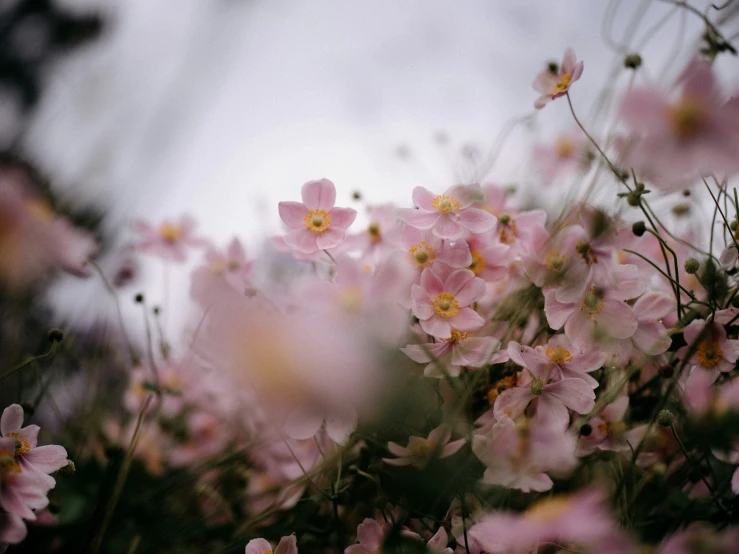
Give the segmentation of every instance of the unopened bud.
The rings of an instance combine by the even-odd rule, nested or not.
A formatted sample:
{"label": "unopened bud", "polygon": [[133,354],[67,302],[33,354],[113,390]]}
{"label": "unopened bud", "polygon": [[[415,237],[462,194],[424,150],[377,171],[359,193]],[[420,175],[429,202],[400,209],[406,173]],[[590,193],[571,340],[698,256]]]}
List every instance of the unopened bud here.
{"label": "unopened bud", "polygon": [[580,431],[580,435],[584,437],[589,437],[592,432],[592,427],[591,425],[586,423],[581,426]]}
{"label": "unopened bud", "polygon": [[697,273],[700,268],[700,265],[697,259],[691,257],[685,260],[684,267],[685,271],[689,274],[693,274]]}
{"label": "unopened bud", "polygon": [[554,61],[550,61],[547,65],[547,68],[552,74],[557,75],[559,72],[559,67],[558,63]]}
{"label": "unopened bud", "polygon": [[657,418],[657,423],[663,427],[667,427],[671,426],[674,420],[674,414],[668,409],[663,409],[658,413]]}
{"label": "unopened bud", "polygon": [[76,470],[76,466],[72,460],[68,460],[67,465],[58,470],[58,473],[62,475],[70,475],[74,474]]}
{"label": "unopened bud", "polygon": [[137,303],[141,303],[144,301],[144,297],[142,293],[138,293],[134,298],[134,301]]}
{"label": "unopened bud", "polygon": [[47,336],[50,341],[53,342],[61,342],[64,338],[64,333],[61,329],[55,328],[54,328],[49,331]]}
{"label": "unopened bud", "polygon": [[634,207],[638,207],[640,204],[640,194],[636,192],[632,191],[626,196],[627,203],[631,206]]}
{"label": "unopened bud", "polygon": [[360,200],[362,199],[362,195],[360,191],[354,191],[352,195],[352,198],[355,200]]}
{"label": "unopened bud", "polygon": [[643,236],[646,231],[646,226],[644,221],[636,221],[632,226],[632,230],[633,234],[639,237]]}
{"label": "unopened bud", "polygon": [[635,54],[630,54],[625,57],[624,62],[624,67],[631,69],[635,69],[639,68],[642,64],[642,59],[639,54],[633,53]]}

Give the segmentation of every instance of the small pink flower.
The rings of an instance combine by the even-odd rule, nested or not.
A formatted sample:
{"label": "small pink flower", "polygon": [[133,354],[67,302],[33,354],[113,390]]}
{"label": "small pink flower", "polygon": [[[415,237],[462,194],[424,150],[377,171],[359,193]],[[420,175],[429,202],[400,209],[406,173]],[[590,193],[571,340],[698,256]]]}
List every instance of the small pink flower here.
{"label": "small pink flower", "polygon": [[422,329],[433,336],[440,339],[448,339],[452,337],[452,329],[465,332],[475,331],[484,325],[484,319],[469,306],[482,297],[485,291],[485,285],[483,280],[475,277],[472,271],[461,269],[452,272],[443,282],[431,269],[425,269],[421,277],[421,284],[412,286],[412,309],[415,316],[419,318]]}
{"label": "small pink flower", "polygon": [[266,540],[261,538],[252,540],[246,545],[245,554],[298,554],[296,535],[290,535],[281,539],[277,547],[273,551],[271,544]]}
{"label": "small pink flower", "polygon": [[447,546],[449,541],[449,537],[446,530],[442,525],[426,544],[428,550],[433,554],[453,554],[453,550]]}
{"label": "small pink flower", "polygon": [[592,285],[580,298],[571,302],[561,302],[556,299],[557,288],[545,292],[545,312],[549,325],[554,329],[560,329],[564,326],[566,336],[576,345],[582,348],[590,348],[598,337],[620,339],[632,338],[639,324],[638,319],[632,308],[624,301],[640,296],[644,286],[639,280],[635,266],[615,266],[614,273],[621,277],[614,286],[604,289]]}
{"label": "small pink flower", "polygon": [[322,179],[318,181],[310,181],[304,184],[301,192],[303,202],[280,202],[278,206],[281,220],[292,230],[284,236],[285,243],[299,252],[307,254],[336,247],[344,240],[346,231],[356,217],[357,213],[354,209],[334,207],[336,198],[336,191],[333,183],[327,179]]}
{"label": "small pink flower", "polygon": [[466,268],[472,264],[473,260],[467,243],[463,240],[452,241],[440,239],[429,230],[422,231],[414,227],[406,227],[402,232],[399,244],[400,251],[393,253],[391,258],[409,265],[417,271],[419,276],[424,269],[431,268],[438,262],[457,269]]}
{"label": "small pink flower", "polygon": [[55,487],[56,480],[49,475],[67,465],[67,452],[62,446],[54,445],[37,446],[37,439],[40,428],[36,425],[22,427],[24,416],[23,408],[17,404],[13,404],[4,409],[0,421],[0,431],[4,439],[13,439],[15,443],[15,458],[24,475],[28,475],[36,480],[47,489]]}
{"label": "small pink flower", "polygon": [[247,280],[251,274],[254,262],[247,259],[244,247],[238,239],[234,238],[223,252],[210,245],[206,248],[205,264],[194,271],[192,276],[191,295],[204,306],[208,305],[213,286],[222,280],[242,295],[247,287]]}
{"label": "small pink flower", "polygon": [[424,375],[428,377],[442,378],[446,375],[456,377],[460,375],[462,367],[479,368],[492,364],[506,362],[509,356],[505,350],[499,350],[501,341],[491,336],[471,337],[467,333],[452,329],[450,339],[443,339],[439,342],[415,345],[409,345],[401,349],[406,355],[416,362],[428,364],[424,371]]}
{"label": "small pink flower", "polygon": [[586,435],[580,434],[578,448],[578,455],[583,456],[591,453],[596,450],[613,451],[629,451],[629,446],[625,439],[626,425],[622,422],[629,404],[629,397],[624,395],[609,404],[597,415],[588,420],[591,430],[590,434]]}
{"label": "small pink flower", "polygon": [[[531,402],[535,402],[536,412],[534,418],[540,426],[563,430],[568,427],[570,420],[568,408],[580,414],[589,413],[595,402],[595,394],[591,385],[582,378],[574,377],[566,377],[550,383],[552,365],[561,371],[561,365],[557,362],[568,357],[565,349],[551,350],[552,359],[541,360],[541,355],[529,347],[511,342],[508,349],[511,359],[527,364],[525,367],[534,380],[517,379],[517,386],[504,391],[495,399],[494,412],[496,418],[507,417],[514,419],[522,415]],[[598,360],[591,360],[581,367],[591,366]]]}
{"label": "small pink flower", "polygon": [[537,77],[533,84],[534,89],[542,94],[534,103],[535,108],[540,109],[544,107],[549,101],[562,96],[568,92],[571,85],[580,78],[584,65],[582,61],[577,62],[574,51],[570,48],[565,51],[561,66],[558,71],[554,71],[547,69],[541,72]]}
{"label": "small pink flower", "polygon": [[140,235],[140,239],[134,246],[136,250],[154,255],[166,260],[171,260],[183,263],[187,258],[188,248],[204,246],[204,240],[194,237],[195,221],[191,216],[183,216],[177,221],[165,220],[156,228],[144,221],[138,220],[133,222],[132,227]]}
{"label": "small pink flower", "polygon": [[506,244],[503,244],[497,241],[494,233],[472,235],[466,239],[472,259],[471,263],[465,267],[470,270],[478,277],[489,282],[501,280],[509,274],[509,269],[515,258],[514,252],[512,248]]}
{"label": "small pink flower", "polygon": [[435,195],[423,187],[416,187],[413,192],[413,200],[418,209],[398,209],[398,216],[411,226],[422,230],[431,229],[435,236],[443,239],[456,240],[463,238],[467,232],[474,233],[482,233],[492,229],[496,221],[496,217],[484,210],[472,206],[482,198],[482,191],[479,185],[457,185],[449,188],[442,195]]}
{"label": "small pink flower", "polygon": [[17,444],[13,437],[0,438],[0,506],[7,512],[12,513],[24,519],[35,520],[36,516],[33,511],[46,507],[48,503],[47,492],[51,487],[34,476],[24,472],[15,454]]}
{"label": "small pink flower", "polygon": [[519,253],[528,251],[529,245],[536,234],[539,230],[543,229],[546,219],[546,213],[542,210],[533,210],[529,211],[516,213],[499,213],[497,221],[492,233],[497,236],[500,243],[510,246],[515,253]]}
{"label": "small pink flower", "polygon": [[443,459],[453,455],[465,444],[465,438],[450,442],[452,431],[448,425],[443,424],[430,432],[427,438],[411,436],[405,448],[394,442],[388,442],[388,450],[398,458],[383,458],[384,463],[397,466],[406,466],[411,465],[423,468],[434,456]]}
{"label": "small pink flower", "polygon": [[690,354],[689,363],[709,372],[715,379],[719,372],[728,372],[733,369],[739,356],[739,340],[729,340],[723,326],[713,322],[706,322],[702,320],[693,320],[684,330],[683,335],[686,345],[677,351],[677,356],[683,360]]}

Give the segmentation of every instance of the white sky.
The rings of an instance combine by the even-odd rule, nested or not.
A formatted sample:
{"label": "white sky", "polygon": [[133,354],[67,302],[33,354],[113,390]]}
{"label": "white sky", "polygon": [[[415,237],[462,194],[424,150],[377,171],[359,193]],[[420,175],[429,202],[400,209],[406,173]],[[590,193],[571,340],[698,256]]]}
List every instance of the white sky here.
{"label": "white sky", "polygon": [[[644,42],[646,30],[673,8],[656,0],[620,1],[450,0],[254,0],[64,0],[70,7],[103,9],[114,21],[104,38],[57,66],[26,144],[65,194],[110,209],[109,231],[122,240],[126,222],[134,215],[156,220],[186,211],[198,217],[203,232],[223,242],[235,234],[255,245],[262,236],[280,231],[276,202],[299,199],[300,186],[308,180],[327,176],[337,184],[339,204],[350,205],[351,192],[359,188],[371,202],[393,201],[410,205],[411,188],[420,184],[437,191],[457,182],[458,149],[470,142],[488,150],[509,118],[532,113],[536,95],[530,84],[548,59],[559,59],[569,45],[586,64],[582,79],[571,89],[576,108],[586,120],[594,98],[606,82],[612,64],[622,60],[603,42],[601,25],[605,11],[615,6],[612,38],[621,40],[636,12],[647,6],[631,47]],[[529,174],[528,151],[535,137],[550,137],[573,126],[566,102],[558,100],[537,115],[535,128],[515,131],[491,177],[501,182],[516,181]],[[666,60],[674,60],[673,73],[681,67],[702,27],[700,19],[681,10],[640,52],[655,79]],[[739,87],[739,61],[723,56],[718,67],[727,79]],[[440,130],[451,136],[451,146],[441,149],[433,139]],[[411,148],[412,162],[404,162],[395,154],[401,144]],[[625,87],[629,76],[624,70],[616,83]]]}

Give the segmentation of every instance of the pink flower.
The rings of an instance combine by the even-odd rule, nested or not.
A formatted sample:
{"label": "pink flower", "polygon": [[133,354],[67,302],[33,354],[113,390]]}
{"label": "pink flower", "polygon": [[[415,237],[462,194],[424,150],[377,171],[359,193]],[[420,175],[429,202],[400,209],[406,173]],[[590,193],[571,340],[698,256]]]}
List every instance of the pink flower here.
{"label": "pink flower", "polygon": [[578,378],[583,380],[594,389],[598,387],[598,382],[588,374],[602,367],[606,359],[606,354],[598,351],[584,352],[574,347],[567,337],[563,335],[556,335],[551,338],[546,346],[539,346],[532,348],[513,341],[509,342],[508,349],[511,359],[517,364],[528,369],[543,380],[559,381],[566,378]]}
{"label": "pink flower", "polygon": [[66,466],[68,462],[66,450],[62,446],[54,445],[37,446],[37,439],[40,428],[36,425],[30,425],[22,428],[24,413],[22,407],[17,404],[13,404],[4,409],[0,421],[0,431],[4,439],[13,439],[15,443],[15,458],[24,475],[28,475],[44,486],[47,490],[54,487],[56,481],[50,474]]}
{"label": "pink flower", "polygon": [[500,213],[495,226],[493,232],[499,239],[500,243],[508,245],[517,253],[528,251],[531,242],[537,231],[543,228],[546,220],[546,213],[542,210],[533,210],[519,213]]}
{"label": "pink flower", "polygon": [[290,535],[281,539],[277,547],[273,551],[271,544],[266,540],[261,538],[252,540],[246,545],[245,554],[298,554],[296,535]]}
{"label": "pink flower", "polygon": [[154,255],[166,260],[184,262],[187,258],[188,248],[204,246],[204,240],[194,237],[195,221],[191,216],[183,216],[177,221],[165,220],[156,228],[141,220],[134,221],[132,227],[140,235],[140,239],[134,246],[136,250]]}
{"label": "pink flower", "polygon": [[694,320],[684,329],[683,336],[687,345],[678,350],[677,355],[682,361],[690,354],[689,363],[708,371],[715,379],[719,372],[728,372],[733,369],[739,356],[739,340],[728,340],[726,332],[723,326],[713,322],[706,322],[702,320]]}
{"label": "pink flower", "polygon": [[441,239],[428,230],[423,231],[413,227],[406,227],[402,232],[399,246],[402,250],[392,254],[391,259],[400,260],[417,270],[419,275],[425,269],[433,267],[437,262],[457,269],[469,267],[473,262],[468,245],[464,240],[450,241]]}
{"label": "pink flower", "polygon": [[484,323],[483,318],[468,306],[483,296],[485,287],[484,281],[474,276],[473,272],[464,269],[460,269],[453,272],[443,282],[431,269],[424,269],[421,278],[421,285],[412,285],[412,309],[415,316],[419,318],[422,329],[436,338],[447,339],[452,338],[452,329],[465,332],[474,331],[482,327]]}
{"label": "pink flower", "polygon": [[457,185],[449,188],[442,195],[435,195],[423,187],[416,187],[413,192],[413,200],[418,209],[398,209],[398,216],[411,226],[422,230],[431,229],[434,235],[442,239],[457,240],[463,238],[467,232],[476,233],[482,233],[491,230],[495,224],[496,218],[491,213],[472,206],[483,197],[480,185]]}
{"label": "pink flower", "polygon": [[238,293],[243,294],[248,285],[247,280],[250,276],[255,262],[247,259],[244,247],[238,239],[234,238],[229,244],[225,251],[221,251],[210,245],[206,248],[205,264],[194,271],[192,275],[191,294],[201,305],[207,306],[214,286],[220,281],[224,281]]}
{"label": "pink flower", "polygon": [[545,184],[551,184],[559,175],[568,174],[573,171],[586,171],[590,166],[593,159],[593,154],[590,142],[580,129],[576,128],[568,133],[560,135],[555,141],[549,144],[539,144],[534,147],[533,157],[543,176]]}
{"label": "pink flower", "polygon": [[357,527],[357,540],[359,544],[350,546],[345,549],[344,554],[376,554],[380,552],[383,543],[390,526],[386,525],[385,522],[381,523],[374,519],[367,518]]}
{"label": "pink flower", "polygon": [[17,515],[10,512],[0,513],[0,553],[5,552],[7,545],[20,543],[27,537],[27,530],[25,522]]}
{"label": "pink flower", "polygon": [[576,444],[575,436],[551,427],[541,427],[536,425],[518,426],[509,417],[502,415],[492,426],[483,428],[473,439],[472,449],[475,454],[486,467],[482,482],[487,484],[496,485],[522,490],[524,492],[549,490],[554,483],[547,473],[558,474],[567,474],[576,467],[577,461],[574,455]]}
{"label": "pink flower", "polygon": [[621,278],[614,286],[604,289],[592,285],[579,299],[571,302],[561,302],[556,299],[557,288],[545,292],[545,312],[549,325],[554,329],[560,329],[564,326],[566,336],[576,345],[583,348],[588,348],[599,338],[626,339],[632,337],[638,326],[638,319],[631,307],[624,302],[641,294],[644,285],[639,281],[636,266],[614,266],[614,273]]}
{"label": "pink flower", "polygon": [[285,432],[290,438],[303,440],[312,438],[323,428],[327,436],[337,444],[345,444],[352,433],[357,428],[358,416],[356,410],[350,406],[344,406],[330,411],[318,409],[314,407],[299,407],[288,414],[284,427]]}
{"label": "pink flower", "polygon": [[736,98],[728,102],[724,101],[710,64],[694,58],[675,84],[680,91],[678,97],[667,96],[653,89],[641,88],[632,89],[623,100],[621,111],[623,119],[636,133],[633,141],[622,148],[626,163],[636,168],[638,173],[652,178],[658,186],[671,190],[683,187],[700,175],[715,173],[732,173],[739,169],[739,103]]}
{"label": "pink flower", "polygon": [[462,367],[479,368],[492,364],[505,362],[508,358],[507,352],[499,350],[501,341],[493,337],[469,337],[468,333],[452,329],[450,339],[443,339],[439,342],[416,345],[409,345],[401,350],[415,362],[428,364],[423,372],[426,377],[444,378],[445,374],[454,377],[460,376]]}
{"label": "pink flower", "polygon": [[401,236],[402,228],[394,207],[389,204],[372,207],[369,211],[369,222],[365,231],[347,237],[346,244],[349,249],[359,251],[359,258],[364,262],[373,264],[382,263],[396,248]]}
{"label": "pink flower", "polygon": [[586,490],[571,496],[560,495],[538,501],[521,514],[494,513],[485,517],[478,523],[468,530],[468,539],[490,552],[520,553],[537,551],[538,547],[548,544],[577,544],[581,552],[597,552],[605,554],[627,554],[636,552],[630,542],[619,529],[606,505],[605,496],[600,491]]}
{"label": "pink flower", "polygon": [[514,261],[515,258],[514,253],[510,246],[501,243],[496,240],[494,233],[484,234],[472,235],[466,239],[472,260],[470,264],[466,266],[469,269],[477,276],[487,281],[499,281],[508,275],[510,266]]}
{"label": "pink flower", "polygon": [[574,51],[570,48],[565,51],[561,66],[558,71],[554,71],[548,68],[539,74],[533,84],[534,89],[542,94],[534,103],[535,108],[540,109],[544,107],[549,101],[562,96],[568,92],[571,84],[578,80],[582,73],[584,65],[582,61],[577,62]]}
{"label": "pink flower", "polygon": [[284,236],[285,243],[299,252],[307,254],[336,247],[344,240],[346,231],[356,218],[357,212],[350,208],[342,208],[334,207],[336,198],[336,191],[333,183],[327,179],[322,179],[318,181],[310,181],[304,184],[301,192],[303,202],[280,202],[278,206],[281,220],[292,230]]}
{"label": "pink flower", "polygon": [[[542,427],[550,427],[563,430],[568,427],[570,420],[568,408],[580,414],[588,413],[594,406],[595,394],[591,385],[582,378],[566,377],[554,382],[550,382],[552,365],[561,370],[557,362],[568,357],[564,349],[552,349],[550,360],[542,360],[540,354],[529,347],[511,341],[508,350],[512,360],[526,364],[526,368],[533,377],[533,381],[518,379],[516,387],[504,391],[495,399],[494,412],[497,419],[505,416],[515,419],[524,413],[529,404],[535,401],[536,411],[534,418]],[[594,359],[578,367],[590,367],[598,360]],[[518,384],[523,381],[523,386]]]}
{"label": "pink flower", "polygon": [[52,488],[35,476],[24,472],[19,461],[16,457],[16,440],[12,437],[6,438],[0,438],[0,506],[6,511],[28,520],[35,520],[36,516],[33,510],[41,509],[48,505],[47,491]]}
{"label": "pink flower", "polygon": [[405,448],[394,442],[388,442],[388,450],[398,458],[383,458],[384,463],[397,466],[404,466],[411,465],[422,468],[435,456],[442,459],[452,456],[464,445],[466,439],[459,439],[455,441],[449,442],[452,434],[451,428],[447,425],[443,424],[430,432],[427,438],[411,436]]}
{"label": "pink flower", "polygon": [[442,525],[426,544],[429,551],[433,554],[454,554],[451,548],[447,546],[449,541],[449,537],[446,530]]}
{"label": "pink flower", "polygon": [[658,550],[658,554],[693,554],[700,551],[708,553],[727,553],[734,552],[739,542],[739,528],[731,527],[719,532],[712,527],[702,522],[694,522],[684,529],[680,530],[663,541]]}
{"label": "pink flower", "polygon": [[659,291],[653,291],[644,294],[637,299],[632,308],[638,320],[637,329],[631,338],[615,342],[607,349],[613,352],[615,363],[625,366],[631,358],[638,358],[645,354],[649,356],[656,356],[667,351],[672,342],[662,321],[667,315],[675,312],[675,300],[673,296]]}

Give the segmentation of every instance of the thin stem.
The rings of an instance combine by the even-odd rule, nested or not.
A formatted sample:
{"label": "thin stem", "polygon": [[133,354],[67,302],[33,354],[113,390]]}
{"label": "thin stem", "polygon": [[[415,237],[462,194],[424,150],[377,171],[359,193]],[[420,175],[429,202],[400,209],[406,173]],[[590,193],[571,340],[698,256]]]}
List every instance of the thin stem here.
{"label": "thin stem", "polygon": [[33,357],[11,368],[2,374],[0,374],[0,381],[1,381],[10,376],[21,369],[37,362],[43,359],[51,357],[56,353],[57,346],[58,342],[54,342],[46,353]]}

